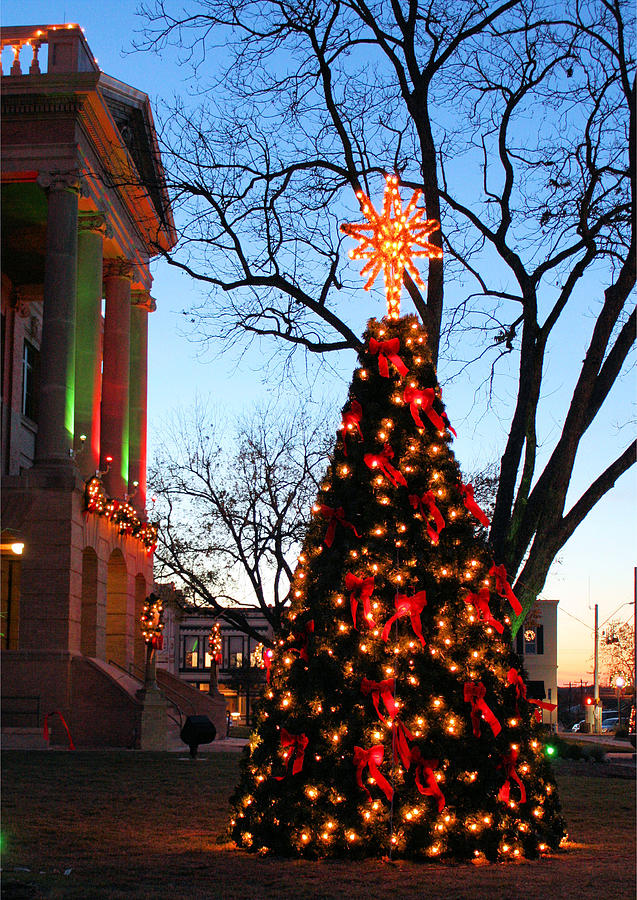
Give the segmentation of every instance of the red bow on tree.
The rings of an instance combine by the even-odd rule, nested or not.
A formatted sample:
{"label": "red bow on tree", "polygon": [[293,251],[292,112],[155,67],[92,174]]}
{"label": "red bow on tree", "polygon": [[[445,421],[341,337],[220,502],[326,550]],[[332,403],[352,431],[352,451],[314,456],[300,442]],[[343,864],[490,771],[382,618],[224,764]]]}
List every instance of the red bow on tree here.
{"label": "red bow on tree", "polygon": [[389,679],[379,682],[377,682],[364,678],[361,683],[361,692],[367,696],[371,694],[375,709],[381,721],[386,721],[380,711],[379,706],[379,701],[381,698],[390,717],[394,717],[398,711],[395,703],[393,694],[395,689],[395,679]]}
{"label": "red bow on tree", "polygon": [[411,386],[407,386],[404,391],[403,398],[406,403],[409,403],[412,417],[417,426],[421,428],[425,427],[420,416],[420,412],[424,412],[434,427],[440,431],[444,431],[445,427],[445,422],[441,416],[433,409],[433,403],[435,399],[435,392],[433,388],[428,388],[422,391]]}
{"label": "red bow on tree", "polygon": [[466,682],[464,686],[464,701],[471,703],[471,718],[474,736],[479,737],[481,734],[480,723],[481,718],[484,718],[490,726],[495,737],[501,730],[501,725],[485,701],[486,689],[482,681],[476,682]]}
{"label": "red bow on tree", "polygon": [[[434,774],[434,770],[438,765],[438,759],[424,759],[420,750],[417,746],[411,747],[411,763],[414,765],[416,786],[421,794],[426,795],[433,796],[437,798],[438,813],[440,813],[446,804],[445,798],[437,782]],[[422,785],[421,775],[426,784],[426,787]]]}
{"label": "red bow on tree", "polygon": [[318,510],[324,518],[328,519],[329,523],[324,540],[325,545],[329,548],[331,547],[334,539],[337,523],[352,530],[357,537],[360,537],[354,525],[345,519],[344,510],[342,507],[334,508],[324,505],[319,505]]}
{"label": "red bow on tree", "polygon": [[375,781],[378,786],[383,792],[388,800],[391,801],[393,794],[393,789],[389,783],[376,767],[382,762],[384,754],[384,749],[382,745],[378,745],[366,750],[358,746],[354,746],[354,764],[356,767],[356,775],[357,783],[367,794],[371,801],[371,795],[367,787],[363,784],[362,777],[363,770],[368,766],[370,775]]}
{"label": "red bow on tree", "polygon": [[420,619],[420,615],[426,604],[426,592],[423,590],[410,597],[399,593],[396,594],[395,601],[396,612],[388,621],[385,625],[382,633],[382,637],[385,642],[388,640],[391,627],[394,622],[400,617],[406,615],[410,615],[412,627],[424,648],[425,642],[422,633],[422,627]]}
{"label": "red bow on tree", "polygon": [[410,748],[408,742],[415,740],[414,736],[406,726],[399,719],[395,719],[392,725],[392,736],[393,758],[394,763],[398,763],[398,756],[402,760],[404,767],[408,770],[410,766],[411,760]]}
{"label": "red bow on tree", "polygon": [[362,416],[362,406],[356,399],[352,399],[348,408],[344,412],[340,429],[343,433],[344,452],[347,457],[347,448],[345,440],[346,433],[356,430],[363,440],[363,435],[360,427],[360,423]]}
{"label": "red bow on tree", "polygon": [[539,710],[553,711],[557,708],[557,704],[547,702],[537,699],[527,698],[527,688],[522,677],[516,668],[511,667],[507,675],[507,680],[510,685],[515,686],[516,694],[516,714],[520,714],[517,702],[521,697],[529,703],[537,706],[540,717]]}
{"label": "red bow on tree", "polygon": [[504,630],[504,626],[492,616],[489,605],[490,595],[489,589],[484,587],[477,593],[470,593],[465,598],[465,603],[474,605],[480,618],[488,625],[492,627],[501,635]]}
{"label": "red bow on tree", "polygon": [[304,760],[304,754],[309,742],[307,736],[303,733],[297,735],[291,734],[283,727],[281,729],[281,746],[286,749],[285,755],[286,761],[286,773],[282,776],[274,776],[276,780],[282,780],[287,776],[290,760],[293,760],[292,774],[295,775],[302,771]]}
{"label": "red bow on tree", "polygon": [[393,466],[389,461],[394,458],[394,453],[389,444],[385,444],[383,451],[379,454],[365,454],[364,459],[365,464],[371,469],[380,469],[395,487],[401,485],[406,487],[407,483],[402,473]]}
{"label": "red bow on tree", "polygon": [[484,527],[489,527],[490,523],[488,518],[475,501],[474,496],[474,490],[472,484],[470,483],[466,485],[461,484],[460,488],[465,507]]}
{"label": "red bow on tree", "polygon": [[299,653],[299,658],[309,663],[308,649],[309,637],[314,631],[314,620],[309,620],[305,625],[302,631],[295,632],[293,638],[293,645],[289,648],[293,652],[295,651]]}
{"label": "red bow on tree", "polygon": [[350,593],[350,604],[354,627],[357,627],[356,624],[358,601],[361,600],[363,604],[363,612],[365,620],[369,626],[374,625],[371,609],[370,599],[374,589],[374,576],[364,578],[360,578],[351,573],[345,574],[345,587]]}
{"label": "red bow on tree", "polygon": [[380,375],[387,378],[389,377],[389,372],[388,361],[393,364],[401,376],[406,375],[409,371],[398,354],[400,349],[400,343],[399,338],[395,338],[383,341],[378,341],[374,338],[370,338],[369,345],[369,352],[371,356],[378,355],[379,369]]}
{"label": "red bow on tree", "polygon": [[420,498],[416,495],[409,495],[409,501],[412,507],[422,515],[426,522],[427,535],[434,545],[438,545],[440,533],[445,526],[445,522],[443,517],[435,502],[435,496],[432,491],[427,491]]}
{"label": "red bow on tree", "polygon": [[496,589],[500,596],[508,600],[516,615],[522,614],[522,607],[518,599],[514,594],[508,581],[506,569],[504,565],[497,566],[494,564],[489,571],[489,575],[494,575],[496,582]]}
{"label": "red bow on tree", "polygon": [[511,779],[520,787],[520,803],[526,802],[526,792],[523,784],[515,770],[515,766],[519,753],[517,749],[511,749],[510,751],[502,755],[501,762],[498,764],[497,769],[504,769],[504,774],[506,779],[498,794],[498,799],[505,802],[509,802],[510,796]]}

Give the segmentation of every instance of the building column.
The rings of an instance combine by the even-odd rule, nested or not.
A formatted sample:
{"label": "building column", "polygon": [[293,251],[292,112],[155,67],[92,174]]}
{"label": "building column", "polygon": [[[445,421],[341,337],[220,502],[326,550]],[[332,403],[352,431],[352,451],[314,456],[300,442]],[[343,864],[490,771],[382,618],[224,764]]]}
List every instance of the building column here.
{"label": "building column", "polygon": [[105,221],[102,213],[85,213],[79,215],[76,333],[75,366],[75,443],[76,459],[83,477],[91,476],[99,468],[100,442],[100,413],[102,348],[101,321],[101,307],[103,291],[103,236],[105,232]]}
{"label": "building column", "polygon": [[40,353],[40,379],[36,462],[40,464],[70,462],[73,445],[74,423],[75,355],[75,321],[77,274],[77,248],[78,202],[80,183],[77,173],[41,173],[37,183],[47,191],[48,201],[42,339]]}
{"label": "building column", "polygon": [[109,470],[104,477],[104,484],[107,495],[122,499],[127,492],[129,455],[129,373],[132,265],[127,259],[104,260],[104,287],[106,300],[103,351],[102,390],[100,425],[100,468],[104,471],[108,466]]}
{"label": "building column", "polygon": [[[147,387],[148,365],[148,314],[156,308],[155,302],[148,291],[132,291],[130,357],[129,434],[129,455],[128,490],[132,498],[132,502],[139,515],[145,516],[146,494],[147,439]],[[133,482],[137,482],[136,489]]]}

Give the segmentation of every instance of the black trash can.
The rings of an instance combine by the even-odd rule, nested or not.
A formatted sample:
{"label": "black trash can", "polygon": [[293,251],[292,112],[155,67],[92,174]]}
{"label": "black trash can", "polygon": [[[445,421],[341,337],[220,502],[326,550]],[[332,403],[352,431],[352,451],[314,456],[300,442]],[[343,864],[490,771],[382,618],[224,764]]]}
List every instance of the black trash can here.
{"label": "black trash can", "polygon": [[182,729],[180,735],[183,742],[189,746],[191,757],[196,758],[199,744],[206,744],[214,741],[216,734],[216,728],[213,722],[205,715],[196,715],[194,716],[188,716]]}

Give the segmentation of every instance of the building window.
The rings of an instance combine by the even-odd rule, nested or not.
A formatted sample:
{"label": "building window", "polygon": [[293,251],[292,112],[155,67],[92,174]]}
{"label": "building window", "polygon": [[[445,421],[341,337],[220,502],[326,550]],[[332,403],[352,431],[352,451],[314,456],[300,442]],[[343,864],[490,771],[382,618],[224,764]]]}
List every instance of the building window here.
{"label": "building window", "polygon": [[22,376],[22,414],[33,421],[37,421],[37,384],[39,364],[39,352],[29,341],[25,340],[23,347]]}
{"label": "building window", "polygon": [[541,655],[544,653],[543,631],[543,625],[522,627],[518,633],[517,638],[517,652],[526,656]]}
{"label": "building window", "polygon": [[228,663],[230,668],[239,667],[243,666],[243,657],[244,641],[242,636],[230,636],[228,639],[228,655],[229,659]]}
{"label": "building window", "polygon": [[183,649],[184,647],[183,658],[183,668],[188,669],[195,669],[199,668],[200,650],[200,638],[197,636],[187,636],[184,639]]}

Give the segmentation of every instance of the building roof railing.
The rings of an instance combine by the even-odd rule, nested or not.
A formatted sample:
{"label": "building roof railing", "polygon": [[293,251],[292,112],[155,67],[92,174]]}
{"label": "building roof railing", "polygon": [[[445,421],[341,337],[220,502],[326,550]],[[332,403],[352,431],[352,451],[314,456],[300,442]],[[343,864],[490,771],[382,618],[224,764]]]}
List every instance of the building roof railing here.
{"label": "building roof railing", "polygon": [[[8,72],[1,70],[3,76],[23,76],[49,74],[63,74],[83,72],[100,72],[99,67],[87,43],[82,29],[77,23],[31,26],[11,26],[2,28],[0,34],[1,49],[11,48],[13,52],[13,60]],[[40,50],[45,45],[48,50],[46,64],[41,63]],[[42,65],[46,65],[46,71],[42,71]],[[23,70],[28,64],[28,71]]]}

